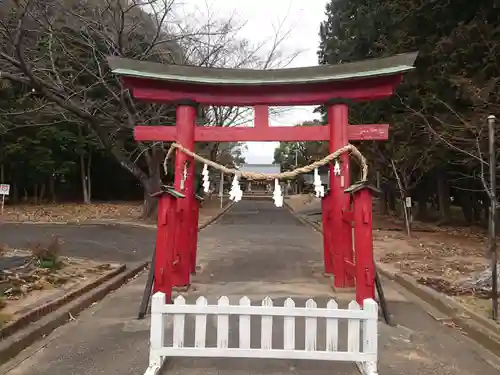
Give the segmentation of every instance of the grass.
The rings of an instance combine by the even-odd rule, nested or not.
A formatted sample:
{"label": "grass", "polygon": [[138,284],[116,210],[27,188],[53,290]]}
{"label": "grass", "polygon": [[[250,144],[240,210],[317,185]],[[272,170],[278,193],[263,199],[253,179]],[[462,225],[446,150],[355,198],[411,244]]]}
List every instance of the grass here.
{"label": "grass", "polygon": [[61,247],[61,239],[57,236],[53,236],[48,246],[44,246],[38,243],[30,248],[32,255],[37,262],[38,267],[48,269],[52,269],[54,270],[62,268],[62,263],[60,259]]}

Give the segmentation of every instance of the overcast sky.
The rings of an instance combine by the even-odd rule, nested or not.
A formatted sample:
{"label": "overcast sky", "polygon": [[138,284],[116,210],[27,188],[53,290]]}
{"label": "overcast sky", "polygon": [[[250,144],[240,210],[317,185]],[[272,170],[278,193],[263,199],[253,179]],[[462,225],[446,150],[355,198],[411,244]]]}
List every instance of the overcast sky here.
{"label": "overcast sky", "polygon": [[[201,12],[209,6],[213,14],[230,17],[233,13],[237,19],[246,22],[240,34],[243,37],[256,42],[262,41],[267,39],[275,34],[274,28],[282,23],[283,30],[292,30],[283,47],[283,52],[292,54],[298,50],[302,51],[289,67],[310,66],[317,65],[317,57],[316,53],[319,42],[319,26],[324,17],[325,7],[328,0],[184,0],[189,6],[198,8]],[[246,163],[272,163],[273,155],[277,143],[273,142],[259,143],[253,142],[247,144],[248,151],[245,153]],[[283,114],[276,118],[271,118],[270,125],[294,125],[303,121],[319,117],[311,112],[313,108],[305,107],[296,107],[292,109],[287,109]]]}

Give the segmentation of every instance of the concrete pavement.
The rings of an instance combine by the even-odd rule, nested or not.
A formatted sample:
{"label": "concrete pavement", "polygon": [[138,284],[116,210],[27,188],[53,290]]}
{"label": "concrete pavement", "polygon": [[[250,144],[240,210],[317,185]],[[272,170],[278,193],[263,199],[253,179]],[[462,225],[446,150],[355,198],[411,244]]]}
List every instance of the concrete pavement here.
{"label": "concrete pavement", "polygon": [[94,260],[127,263],[149,260],[153,253],[155,241],[155,231],[147,228],[116,225],[41,224],[25,224],[3,223],[0,227],[0,245],[6,245],[11,248],[25,248],[32,244],[48,244],[52,235],[57,235],[63,240],[62,255],[83,258],[90,258]]}
{"label": "concrete pavement", "polygon": [[[292,295],[300,305],[309,297],[314,297],[319,305],[325,305],[327,297],[333,297],[328,280],[321,275],[322,238],[308,227],[301,224],[284,208],[275,208],[270,201],[241,201],[217,222],[200,233],[199,254],[201,272],[194,278],[193,289],[185,295],[192,301],[199,295],[204,295],[213,302],[221,295],[227,295],[233,301],[246,294],[256,303],[265,295],[270,295],[279,305],[283,298]],[[90,375],[141,375],[147,366],[149,330],[149,320],[135,320],[146,275],[144,274],[83,313],[75,320],[62,327],[0,369],[0,373],[11,375],[48,375],[59,374]],[[456,330],[436,321],[399,288],[389,282],[385,283],[390,309],[398,326],[390,327],[380,322],[380,360],[379,371],[381,375],[474,374],[488,375],[498,374],[500,370],[498,359],[489,355]],[[322,374],[349,375],[358,373],[353,364],[297,361],[194,359],[172,359],[163,373],[185,375],[210,374],[231,375],[256,374]],[[352,293],[342,293],[334,296],[342,306],[352,298]],[[208,336],[210,341],[215,330],[214,322],[209,320]],[[276,323],[276,341],[283,334]],[[236,330],[235,321],[231,321],[230,333]]]}

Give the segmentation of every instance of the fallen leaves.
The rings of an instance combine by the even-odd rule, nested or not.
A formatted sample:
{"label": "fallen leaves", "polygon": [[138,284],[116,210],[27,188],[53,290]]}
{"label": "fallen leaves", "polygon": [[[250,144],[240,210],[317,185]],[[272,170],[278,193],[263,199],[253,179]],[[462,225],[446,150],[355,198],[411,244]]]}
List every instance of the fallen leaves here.
{"label": "fallen leaves", "polygon": [[464,286],[446,280],[441,278],[421,277],[416,279],[420,284],[428,286],[438,291],[451,296],[473,296],[477,298],[486,299],[490,298],[490,292],[483,289]]}
{"label": "fallen leaves", "polygon": [[86,205],[73,203],[61,204],[37,205],[18,205],[6,206],[2,220],[9,221],[34,222],[63,222],[72,221],[105,220],[114,220],[133,221],[138,219],[140,215],[142,207],[140,202],[128,202],[124,203],[99,203]]}
{"label": "fallen leaves", "polygon": [[12,318],[19,311],[25,310],[29,306],[35,305],[42,300],[46,301],[61,295],[61,289],[64,293],[73,288],[80,287],[84,284],[91,282],[101,275],[117,266],[109,263],[100,263],[92,260],[63,257],[59,257],[59,248],[57,255],[58,262],[57,267],[43,268],[39,256],[46,256],[48,250],[58,239],[53,240],[48,246],[39,245],[36,252],[31,249],[22,250],[18,249],[5,249],[4,253],[0,260],[0,327]]}
{"label": "fallen leaves", "polygon": [[454,230],[441,228],[441,230],[432,232],[414,232],[414,239],[408,239],[403,232],[397,233],[381,230],[374,233],[374,250],[379,261],[388,264],[413,277],[419,283],[451,297],[483,315],[490,316],[484,305],[490,305],[491,289],[470,281],[478,280],[488,267],[489,260],[485,257],[486,251],[485,238],[481,231],[465,230],[461,228]]}
{"label": "fallen leaves", "polygon": [[32,291],[37,290],[49,289],[64,285],[69,282],[81,282],[88,278],[90,275],[101,274],[111,267],[109,264],[101,265],[100,264],[82,268],[77,267],[66,259],[61,261],[61,269],[51,269],[38,267],[36,262],[29,258],[23,266],[1,271],[0,274],[0,294],[7,300],[16,300],[21,298]]}
{"label": "fallen leaves", "polygon": [[[70,222],[81,222],[97,220],[131,222],[137,222],[141,216],[142,208],[142,202],[120,202],[118,203],[97,203],[88,205],[73,203],[38,205],[13,205],[5,207],[4,215],[0,217],[0,221],[29,222],[51,222],[55,223]],[[216,199],[204,201],[200,211],[200,215],[209,215],[220,209],[220,201]]]}

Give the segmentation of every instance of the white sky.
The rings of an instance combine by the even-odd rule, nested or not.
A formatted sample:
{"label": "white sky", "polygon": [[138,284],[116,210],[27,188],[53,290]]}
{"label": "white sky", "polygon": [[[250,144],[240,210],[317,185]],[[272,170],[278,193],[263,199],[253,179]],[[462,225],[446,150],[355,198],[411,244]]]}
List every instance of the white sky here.
{"label": "white sky", "polygon": [[[275,35],[275,27],[281,24],[284,30],[292,30],[282,47],[282,52],[292,54],[297,50],[304,51],[287,67],[313,66],[318,64],[316,52],[319,44],[319,30],[320,22],[324,19],[325,7],[328,0],[184,0],[188,8],[195,7],[199,10],[210,8],[212,14],[223,17],[229,17],[234,14],[236,19],[246,22],[239,35],[257,43]],[[274,151],[277,142],[252,142],[247,144],[248,149],[245,155],[246,163],[272,163]],[[270,125],[292,125],[319,117],[311,112],[315,107],[295,107],[289,109],[278,117],[270,119]]]}

